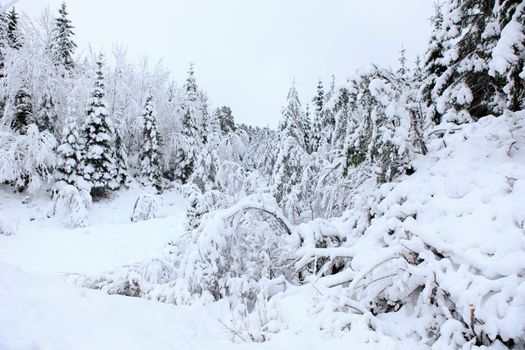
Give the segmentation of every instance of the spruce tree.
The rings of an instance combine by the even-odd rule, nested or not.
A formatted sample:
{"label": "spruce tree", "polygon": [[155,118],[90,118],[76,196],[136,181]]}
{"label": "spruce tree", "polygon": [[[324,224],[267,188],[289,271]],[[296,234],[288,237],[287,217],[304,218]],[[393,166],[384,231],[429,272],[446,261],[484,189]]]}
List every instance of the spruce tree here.
{"label": "spruce tree", "polygon": [[198,89],[195,77],[194,69],[194,65],[192,64],[191,63],[188,72],[188,76],[184,85],[184,89],[186,94],[186,100],[192,103],[196,103],[198,96]]}
{"label": "spruce tree", "polygon": [[199,92],[198,95],[198,101],[199,105],[198,106],[199,110],[200,122],[199,130],[200,136],[200,141],[202,145],[206,145],[210,134],[210,120],[208,103],[208,99],[205,93]]}
{"label": "spruce tree", "polygon": [[14,113],[12,122],[11,126],[13,130],[20,132],[21,134],[25,134],[27,130],[28,125],[34,123],[33,107],[32,100],[31,96],[27,87],[23,85],[18,91],[14,99]]}
{"label": "spruce tree", "polygon": [[[5,58],[5,50],[8,46],[7,37],[7,15],[4,11],[0,11],[0,78],[1,80],[4,76]],[[1,108],[0,107],[0,112],[2,112]],[[0,98],[2,98],[1,94]],[[3,115],[3,113],[0,114],[1,115]],[[1,100],[0,103],[2,102]]]}
{"label": "spruce tree", "polygon": [[113,132],[112,124],[106,108],[103,71],[102,54],[96,62],[96,77],[86,111],[87,116],[83,126],[83,137],[85,141],[85,155],[83,169],[83,177],[91,186],[91,192],[93,196],[98,196],[103,195],[109,190],[113,190],[118,189],[119,185],[117,177],[118,171],[114,157]]}
{"label": "spruce tree", "polygon": [[489,66],[489,74],[501,82],[502,88],[505,98],[504,104],[509,110],[514,111],[525,109],[525,6],[522,2],[513,0],[501,0],[493,13],[493,17],[491,24],[499,34],[498,42],[492,53],[492,57]]}
{"label": "spruce tree", "polygon": [[216,119],[217,119],[219,123],[221,132],[225,135],[228,134],[235,132],[236,128],[234,119],[231,108],[227,106],[223,106],[219,108],[215,111]]}
{"label": "spruce tree", "polygon": [[176,177],[180,182],[185,183],[189,180],[194,170],[197,154],[197,141],[198,129],[194,118],[189,108],[187,107],[183,116],[182,123],[181,137],[178,151],[177,168],[177,172]]}
{"label": "spruce tree", "polygon": [[304,119],[295,84],[293,83],[288,93],[286,106],[283,110],[281,120],[279,127],[279,141],[277,145],[277,154],[273,171],[274,175],[272,181],[274,189],[274,196],[281,207],[290,218],[294,220],[298,220],[301,214],[300,201],[301,194],[300,187],[307,156],[307,148],[308,140],[306,137],[304,125]]}
{"label": "spruce tree", "polygon": [[334,98],[335,90],[335,78],[333,75],[330,88],[324,96],[322,116],[321,123],[321,138],[319,143],[319,147],[323,149],[325,152],[329,152],[331,150],[331,146],[333,142],[332,137],[334,133],[335,127],[336,122],[333,109],[327,107],[333,104],[332,99]]}
{"label": "spruce tree", "polygon": [[35,119],[35,123],[38,127],[40,131],[47,130],[54,134],[54,127],[56,123],[57,117],[55,110],[55,106],[52,97],[47,95],[43,96],[41,104],[39,110],[36,114]]}
{"label": "spruce tree", "polygon": [[407,70],[407,64],[406,49],[403,44],[400,51],[399,62],[400,66],[397,72],[400,77],[403,78],[407,78],[408,71]]}
{"label": "spruce tree", "polygon": [[18,24],[19,17],[14,7],[7,13],[7,19],[6,38],[8,46],[16,50],[20,49],[22,45],[21,42],[21,35],[19,31]]}
{"label": "spruce tree", "polygon": [[314,112],[313,116],[312,127],[311,148],[313,152],[317,151],[319,147],[322,135],[322,125],[324,106],[324,94],[323,85],[320,79],[317,86],[317,92],[316,96],[312,100],[314,107]]}
{"label": "spruce tree", "polygon": [[65,2],[63,2],[60,7],[59,11],[59,15],[56,19],[51,46],[53,50],[53,57],[57,64],[61,65],[67,69],[70,69],[74,67],[73,56],[74,52],[77,46],[72,39],[73,34],[73,27],[70,20],[69,20]]}
{"label": "spruce tree", "polygon": [[350,114],[350,108],[349,93],[347,88],[341,88],[338,93],[337,101],[334,107],[335,125],[334,132],[332,136],[332,145],[334,151],[338,151],[342,150],[345,141]]}
{"label": "spruce tree", "polygon": [[439,60],[441,66],[447,67],[437,80],[432,93],[437,99],[436,103],[437,115],[434,119],[439,123],[442,119],[449,123],[461,123],[478,119],[489,114],[499,114],[502,110],[500,101],[502,93],[500,83],[489,74],[489,68],[488,64],[492,55],[492,51],[497,41],[498,32],[489,26],[494,9],[495,2],[491,0],[451,0],[443,16],[443,22],[441,30],[437,35],[442,42],[444,47],[443,58]]}
{"label": "spruce tree", "polygon": [[57,168],[58,175],[57,178],[59,181],[63,181],[78,188],[77,180],[81,173],[82,147],[77,123],[76,118],[71,114],[67,119],[62,133],[63,137],[60,145],[57,149],[57,153],[59,154],[59,160]]}
{"label": "spruce tree", "polygon": [[140,181],[143,186],[152,186],[160,193],[162,189],[161,186],[161,157],[159,148],[160,146],[160,135],[157,130],[157,119],[156,112],[152,103],[152,96],[150,93],[146,98],[142,115],[143,119],[143,142],[141,147],[139,156],[140,174]]}
{"label": "spruce tree", "polygon": [[422,98],[423,102],[429,107],[429,119],[436,124],[439,124],[441,120],[441,115],[437,110],[435,105],[437,98],[433,92],[436,84],[436,80],[448,69],[443,62],[444,48],[442,28],[443,26],[443,19],[442,6],[438,3],[434,5],[435,7],[435,15],[431,18],[432,24],[432,32],[425,58],[424,67],[426,78],[425,78],[421,88]]}
{"label": "spruce tree", "polygon": [[297,91],[295,87],[295,82],[293,82],[288,93],[287,99],[287,103],[282,113],[282,118],[279,127],[280,131],[290,137],[291,137],[306,151],[309,147],[307,146],[309,142],[308,137],[306,133],[305,120],[304,114],[302,110]]}
{"label": "spruce tree", "polygon": [[115,139],[115,144],[114,148],[115,152],[114,157],[116,161],[117,173],[117,182],[121,185],[128,187],[131,180],[130,175],[128,169],[128,153],[120,132],[117,127],[114,129]]}
{"label": "spruce tree", "polygon": [[198,89],[195,78],[193,65],[190,65],[188,76],[184,85],[185,97],[183,105],[183,115],[182,120],[179,146],[177,152],[178,155],[176,172],[175,177],[184,184],[188,181],[193,173],[197,156],[197,149],[202,140],[198,127],[199,125],[197,117],[199,107],[198,105]]}

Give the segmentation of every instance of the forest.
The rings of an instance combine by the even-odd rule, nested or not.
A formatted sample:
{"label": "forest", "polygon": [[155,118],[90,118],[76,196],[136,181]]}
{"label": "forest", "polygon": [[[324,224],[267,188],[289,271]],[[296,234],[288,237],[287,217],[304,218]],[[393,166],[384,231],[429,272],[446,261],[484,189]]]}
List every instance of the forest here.
{"label": "forest", "polygon": [[[368,65],[349,76],[316,82],[316,96],[299,96],[294,80],[285,96],[278,128],[252,126],[236,122],[231,106],[213,106],[194,75],[199,65],[188,64],[185,82],[174,81],[163,64],[131,63],[125,48],[116,45],[110,52],[77,53],[73,23],[64,2],[57,13],[46,13],[38,19],[23,18],[14,7],[4,8],[0,16],[0,270],[0,279],[24,289],[24,280],[13,266],[27,247],[18,242],[27,225],[73,234],[99,224],[101,213],[114,205],[125,214],[125,227],[145,233],[163,230],[169,234],[155,254],[92,272],[65,265],[56,283],[104,295],[119,295],[179,306],[226,305],[218,326],[236,344],[273,344],[281,336],[314,330],[320,337],[358,339],[377,348],[493,349],[525,347],[525,83],[525,2],[518,0],[449,0],[436,4],[427,52],[414,62],[408,62],[405,48],[400,51],[397,68]],[[20,291],[8,289],[0,294],[0,309],[10,310],[0,323],[0,349],[17,349],[11,316],[20,313],[21,304],[7,302]],[[38,209],[39,216],[20,224],[19,213]],[[172,231],[163,219],[181,223]],[[172,197],[181,210],[170,209]],[[98,227],[101,233],[112,230],[111,226]]]}

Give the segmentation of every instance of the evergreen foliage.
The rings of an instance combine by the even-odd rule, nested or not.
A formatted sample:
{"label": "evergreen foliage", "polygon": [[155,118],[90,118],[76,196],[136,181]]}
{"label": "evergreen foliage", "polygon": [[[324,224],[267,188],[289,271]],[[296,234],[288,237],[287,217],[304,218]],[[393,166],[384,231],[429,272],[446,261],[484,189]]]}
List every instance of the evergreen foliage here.
{"label": "evergreen foliage", "polygon": [[114,146],[113,142],[114,134],[112,123],[106,107],[106,103],[104,99],[105,93],[105,87],[104,83],[102,55],[100,55],[96,63],[95,81],[88,104],[86,111],[86,117],[83,127],[83,137],[85,140],[85,154],[83,168],[83,178],[90,184],[92,196],[98,196],[103,195],[109,190],[115,190],[119,188],[118,175],[118,171],[114,154]]}
{"label": "evergreen foliage", "polygon": [[74,67],[73,55],[77,46],[72,39],[73,34],[73,27],[70,20],[69,20],[65,2],[63,2],[58,10],[59,15],[55,20],[55,24],[51,46],[53,50],[54,60],[68,70]]}
{"label": "evergreen foliage", "polygon": [[161,167],[160,142],[161,144],[160,136],[157,129],[157,117],[156,112],[152,103],[152,95],[147,95],[142,116],[144,125],[143,128],[143,143],[141,148],[141,152],[139,156],[141,183],[145,186],[151,185],[160,193],[162,189],[161,182]]}

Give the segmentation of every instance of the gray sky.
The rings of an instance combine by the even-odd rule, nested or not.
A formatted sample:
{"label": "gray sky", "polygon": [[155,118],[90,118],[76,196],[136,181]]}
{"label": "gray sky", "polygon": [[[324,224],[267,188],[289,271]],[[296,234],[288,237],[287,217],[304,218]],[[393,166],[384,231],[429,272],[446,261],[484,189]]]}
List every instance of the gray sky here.
{"label": "gray sky", "polygon": [[[412,62],[417,54],[423,55],[430,32],[428,20],[432,13],[432,0],[217,0],[67,0],[69,11],[75,29],[75,39],[81,50],[86,50],[89,42],[96,49],[102,49],[109,53],[114,42],[127,46],[131,61],[138,62],[146,52],[152,62],[161,60],[180,84],[185,78],[189,62],[195,62],[198,83],[207,91],[213,105],[231,105],[237,121],[255,125],[277,125],[290,83],[295,78],[302,101],[311,100],[319,77],[327,84],[332,73],[341,82],[358,68],[370,63],[395,67],[403,43]],[[30,16],[38,16],[48,5],[54,14],[62,0],[18,0],[16,7]]]}

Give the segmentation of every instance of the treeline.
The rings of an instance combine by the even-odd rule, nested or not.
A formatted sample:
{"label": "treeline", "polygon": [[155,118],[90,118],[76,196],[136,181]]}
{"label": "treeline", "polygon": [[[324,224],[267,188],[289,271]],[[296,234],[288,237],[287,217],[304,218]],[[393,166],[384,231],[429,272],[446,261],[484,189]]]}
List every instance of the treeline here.
{"label": "treeline", "polygon": [[37,23],[21,21],[14,7],[1,15],[0,42],[0,109],[2,116],[0,155],[0,180],[22,191],[32,192],[65,184],[97,198],[128,185],[133,178],[157,192],[174,185],[183,185],[192,195],[192,214],[196,219],[209,210],[230,204],[244,196],[258,191],[273,194],[288,218],[295,222],[338,215],[351,206],[352,192],[365,182],[373,186],[395,180],[398,176],[416,171],[411,163],[415,156],[426,153],[429,141],[455,130],[458,124],[475,121],[486,115],[521,110],[524,106],[525,17],[523,2],[508,0],[452,0],[437,7],[432,20],[433,31],[425,57],[410,65],[402,49],[398,70],[371,65],[342,83],[318,84],[316,94],[304,108],[293,83],[288,94],[278,131],[235,124],[230,107],[210,108],[206,94],[197,85],[192,66],[185,82],[179,86],[162,66],[134,65],[127,62],[125,51],[118,47],[113,50],[115,64],[109,67],[100,53],[76,58],[73,28],[63,3],[56,18],[45,17]]}

